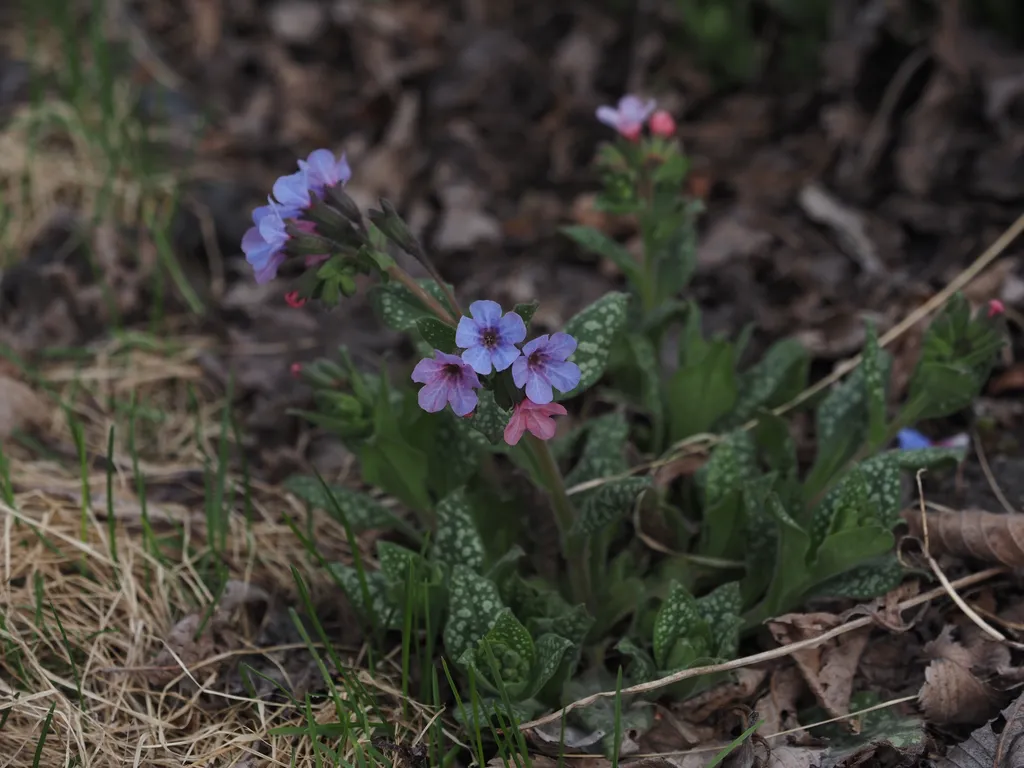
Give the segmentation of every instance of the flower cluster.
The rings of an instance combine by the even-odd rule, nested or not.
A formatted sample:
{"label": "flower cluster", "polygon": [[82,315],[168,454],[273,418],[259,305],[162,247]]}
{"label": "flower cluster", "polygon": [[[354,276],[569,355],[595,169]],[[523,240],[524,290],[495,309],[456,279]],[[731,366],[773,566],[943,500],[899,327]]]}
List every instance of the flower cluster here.
{"label": "flower cluster", "polygon": [[651,99],[645,100],[633,95],[625,95],[619,101],[616,107],[602,106],[597,109],[596,116],[599,121],[615,130],[625,138],[631,141],[637,141],[645,123],[649,122],[651,132],[655,135],[668,138],[676,132],[676,124],[671,115],[665,110],[657,110],[656,100]]}
{"label": "flower cluster", "polygon": [[[315,204],[323,199],[330,189],[345,185],[352,174],[344,154],[338,159],[329,149],[314,150],[305,160],[299,160],[297,172],[278,178],[273,185],[273,193],[268,198],[268,205],[257,207],[252,214],[253,226],[243,235],[242,248],[248,262],[253,267],[257,283],[267,283],[275,278],[279,268],[287,257],[286,246],[297,234],[317,235],[317,228],[314,222],[306,218]],[[313,265],[327,259],[329,254],[306,254],[307,265]]]}
{"label": "flower cluster", "polygon": [[516,404],[504,434],[507,443],[514,446],[527,430],[542,440],[550,439],[556,430],[551,416],[567,414],[565,408],[553,402],[555,390],[569,393],[580,381],[580,368],[568,359],[576,349],[577,341],[567,333],[541,335],[519,347],[525,340],[527,331],[522,317],[514,312],[503,313],[497,302],[482,300],[470,304],[470,315],[461,317],[456,330],[456,345],[463,350],[460,356],[435,350],[434,357],[421,360],[413,370],[412,381],[424,384],[418,394],[418,402],[425,411],[436,412],[450,404],[455,415],[469,416],[480,402],[475,390],[483,388],[479,376],[511,370],[512,379],[516,387],[525,391],[525,397]]}

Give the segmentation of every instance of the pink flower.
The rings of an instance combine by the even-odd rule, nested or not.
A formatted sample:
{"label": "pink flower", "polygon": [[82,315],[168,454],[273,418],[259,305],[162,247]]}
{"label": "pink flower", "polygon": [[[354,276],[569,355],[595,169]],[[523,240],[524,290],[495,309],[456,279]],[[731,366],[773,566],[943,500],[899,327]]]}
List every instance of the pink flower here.
{"label": "pink flower", "polygon": [[625,95],[619,101],[617,107],[602,106],[597,109],[596,116],[599,121],[619,132],[619,134],[631,141],[637,140],[644,124],[656,108],[656,100],[644,100],[632,95]]}
{"label": "pink flower", "polygon": [[664,137],[671,137],[676,131],[676,123],[673,117],[665,110],[658,110],[650,117],[650,129],[653,134]]}
{"label": "pink flower", "polygon": [[300,297],[298,291],[292,291],[285,294],[284,299],[289,306],[293,308],[300,308],[306,303],[306,299]]}
{"label": "pink flower", "polygon": [[557,428],[552,416],[568,414],[565,407],[556,403],[538,404],[527,398],[516,405],[512,415],[504,431],[504,441],[510,445],[516,445],[527,430],[540,440],[550,440],[555,434]]}
{"label": "pink flower", "polygon": [[293,362],[290,367],[290,372],[293,378],[297,379],[300,377],[302,368],[301,364],[298,362]]}
{"label": "pink flower", "polygon": [[991,318],[1005,313],[1005,306],[1001,300],[993,299],[988,302],[988,317]]}

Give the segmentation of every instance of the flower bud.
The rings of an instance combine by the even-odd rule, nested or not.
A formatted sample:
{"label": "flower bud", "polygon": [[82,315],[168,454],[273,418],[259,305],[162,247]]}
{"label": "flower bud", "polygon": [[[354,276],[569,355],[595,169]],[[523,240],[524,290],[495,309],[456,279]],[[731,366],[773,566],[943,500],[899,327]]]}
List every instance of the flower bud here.
{"label": "flower bud", "polygon": [[422,259],[422,249],[405,222],[399,215],[390,202],[383,198],[379,200],[382,210],[369,210],[368,215],[372,222],[386,237],[412,256],[420,260]]}
{"label": "flower bud", "polygon": [[667,138],[675,134],[677,128],[676,123],[672,116],[666,110],[657,110],[650,118],[649,124],[651,132],[655,135]]}

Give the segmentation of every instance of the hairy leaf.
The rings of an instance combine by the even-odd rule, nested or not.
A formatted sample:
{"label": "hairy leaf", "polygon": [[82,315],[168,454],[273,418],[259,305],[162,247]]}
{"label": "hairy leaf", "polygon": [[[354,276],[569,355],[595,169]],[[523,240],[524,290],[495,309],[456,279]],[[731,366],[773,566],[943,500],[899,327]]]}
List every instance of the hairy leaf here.
{"label": "hairy leaf", "polygon": [[653,637],[654,660],[659,669],[674,669],[683,666],[672,658],[674,652],[680,644],[690,643],[698,653],[707,652],[709,643],[708,628],[701,614],[696,601],[687,589],[681,583],[673,582],[668,597],[663,603],[656,616]]}
{"label": "hairy leaf", "polygon": [[[504,608],[499,613],[490,629],[481,640],[479,646],[475,651],[475,665],[500,693],[503,686],[513,701],[531,697],[529,693],[524,694],[530,683],[532,670],[536,661],[535,644],[528,631],[508,608]],[[493,674],[497,665],[497,677]]]}
{"label": "hairy leaf", "polygon": [[771,409],[791,400],[806,386],[810,363],[810,358],[803,346],[793,339],[784,339],[771,347],[760,361],[742,375],[736,406],[724,426],[730,428],[742,425],[760,409]]}
{"label": "hairy leaf", "polygon": [[649,476],[616,478],[589,492],[571,531],[571,535],[593,535],[610,524],[629,516],[638,495],[652,485]]}
{"label": "hairy leaf", "polygon": [[456,351],[455,328],[433,316],[421,316],[416,321],[416,326],[423,340],[432,348],[450,354]]}
{"label": "hairy leaf", "polygon": [[437,527],[432,554],[435,559],[450,566],[459,564],[478,572],[482,570],[486,557],[484,545],[476,526],[464,489],[458,489],[441,500],[436,507]]}
{"label": "hairy leaf", "polygon": [[[377,312],[385,324],[390,328],[397,331],[408,331],[415,328],[419,319],[431,314],[407,288],[395,282],[389,282],[373,286],[370,291],[371,300]],[[443,302],[444,294],[433,280],[419,280],[419,285],[437,300]]]}
{"label": "hairy leaf", "polygon": [[493,392],[483,389],[478,391],[479,402],[471,417],[466,419],[467,423],[485,437],[492,445],[502,443],[504,430],[510,418],[510,412],[503,409],[496,403]]}
{"label": "hairy leaf", "polygon": [[625,325],[630,297],[626,293],[611,292],[582,310],[566,323],[565,332],[573,336],[578,342],[577,350],[571,358],[580,368],[581,376],[578,386],[569,393],[559,393],[555,400],[561,401],[569,399],[584,392],[596,383],[604,373],[613,344]]}
{"label": "hairy leaf", "polygon": [[444,646],[449,658],[457,661],[469,648],[474,648],[479,640],[485,635],[504,607],[497,589],[493,583],[466,566],[457,564],[452,569],[450,589],[450,611],[443,633]]}

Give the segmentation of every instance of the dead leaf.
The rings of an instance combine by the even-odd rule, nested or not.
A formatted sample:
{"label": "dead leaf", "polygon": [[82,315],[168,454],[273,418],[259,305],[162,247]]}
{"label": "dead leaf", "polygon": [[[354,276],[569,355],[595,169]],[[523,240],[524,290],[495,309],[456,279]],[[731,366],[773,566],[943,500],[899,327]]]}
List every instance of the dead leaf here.
{"label": "dead leaf", "polygon": [[[856,670],[870,633],[869,627],[842,635],[814,648],[798,651],[792,655],[809,687],[823,708],[833,717],[840,717],[849,713],[849,702]],[[839,625],[841,621],[840,617],[827,613],[789,614],[768,622],[768,626],[776,641],[784,645],[812,638]]]}
{"label": "dead leaf", "polygon": [[[953,512],[927,512],[930,553],[934,556],[943,554],[974,558],[987,562],[995,562],[1011,567],[1024,567],[1024,516],[997,514],[975,509]],[[922,539],[921,514],[918,509],[906,509],[902,514],[903,520],[907,523],[910,535]]]}
{"label": "dead leaf", "polygon": [[735,703],[744,701],[756,691],[766,676],[766,670],[757,668],[737,669],[736,680],[719,684],[706,691],[683,702],[678,709],[689,723],[700,723],[717,713],[728,710]]}
{"label": "dead leaf", "polygon": [[738,207],[727,215],[720,218],[700,241],[697,248],[697,262],[701,270],[711,270],[730,263],[736,259],[747,259],[764,250],[774,239],[771,234],[753,224],[753,212],[746,208]]}
{"label": "dead leaf", "polygon": [[1001,648],[999,644],[988,641],[978,635],[973,644],[968,645],[952,640],[952,627],[947,626],[939,636],[925,646],[925,652],[934,658],[925,671],[925,681],[919,693],[920,705],[931,722],[942,725],[976,723],[993,714],[998,702],[998,695],[995,689],[978,677],[1009,661],[1009,654],[992,654],[992,647]]}
{"label": "dead leaf", "polygon": [[937,761],[938,768],[975,768],[979,766],[996,766],[1008,768],[1024,765],[1024,694],[1002,711],[1003,725],[998,734],[993,728],[993,722],[976,729],[966,741],[952,748],[947,755]]}
{"label": "dead leaf", "polygon": [[798,701],[807,688],[798,668],[790,664],[773,672],[768,692],[756,702],[753,708],[765,721],[761,729],[766,734],[792,730],[800,725],[797,719]]}
{"label": "dead leaf", "polygon": [[0,442],[7,440],[14,432],[28,428],[42,426],[50,415],[52,410],[43,398],[25,384],[7,376],[0,374]]}
{"label": "dead leaf", "polygon": [[802,188],[797,200],[805,213],[811,220],[827,226],[835,232],[839,245],[861,268],[867,274],[878,275],[887,271],[878,253],[878,248],[867,232],[867,221],[862,214],[845,205],[818,183],[811,183]]}
{"label": "dead leaf", "polygon": [[1024,363],[1017,363],[991,380],[987,388],[987,393],[994,396],[1010,392],[1024,389]]}

